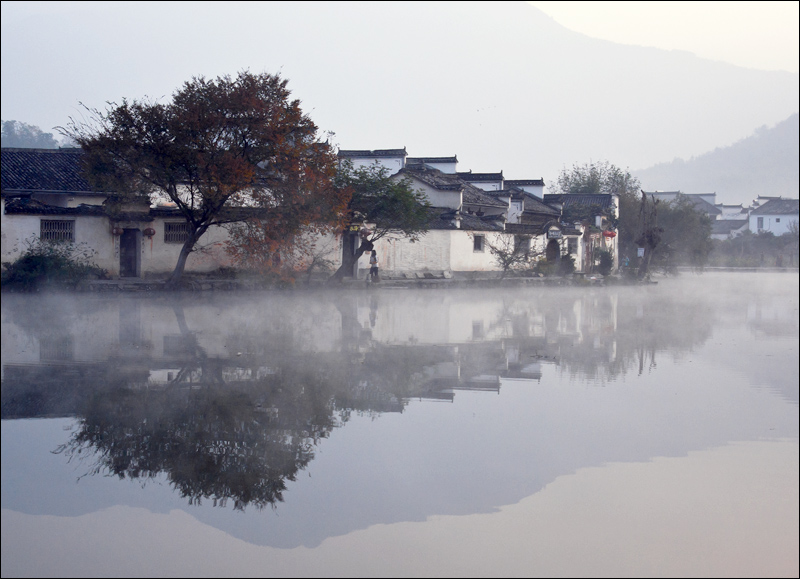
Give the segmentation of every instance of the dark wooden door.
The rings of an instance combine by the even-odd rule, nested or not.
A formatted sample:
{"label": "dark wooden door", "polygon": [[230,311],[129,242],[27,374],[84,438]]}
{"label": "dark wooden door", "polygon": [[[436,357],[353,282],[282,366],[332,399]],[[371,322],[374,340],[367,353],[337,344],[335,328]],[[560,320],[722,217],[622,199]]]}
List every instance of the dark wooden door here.
{"label": "dark wooden door", "polygon": [[139,231],[135,229],[124,229],[120,241],[120,277],[138,277],[138,237]]}

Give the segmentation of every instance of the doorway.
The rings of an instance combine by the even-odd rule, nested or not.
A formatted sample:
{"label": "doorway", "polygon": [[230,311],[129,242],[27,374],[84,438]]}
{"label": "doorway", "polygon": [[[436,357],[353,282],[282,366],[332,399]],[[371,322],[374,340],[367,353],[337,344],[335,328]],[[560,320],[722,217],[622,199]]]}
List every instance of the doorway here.
{"label": "doorway", "polygon": [[560,255],[560,246],[558,241],[552,238],[548,243],[546,247],[546,262],[552,262],[557,261]]}
{"label": "doorway", "polygon": [[140,253],[139,249],[140,245],[141,232],[137,229],[124,229],[120,239],[120,277],[140,277]]}

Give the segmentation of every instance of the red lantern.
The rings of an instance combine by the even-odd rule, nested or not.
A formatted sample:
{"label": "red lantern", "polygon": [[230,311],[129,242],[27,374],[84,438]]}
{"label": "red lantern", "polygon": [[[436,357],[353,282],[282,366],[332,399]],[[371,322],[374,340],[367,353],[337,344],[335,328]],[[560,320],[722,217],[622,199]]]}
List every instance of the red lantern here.
{"label": "red lantern", "polygon": [[153,237],[155,234],[156,233],[154,228],[146,228],[143,233],[144,233],[145,236],[149,237]]}
{"label": "red lantern", "polygon": [[603,232],[603,236],[607,237],[608,238],[612,238],[616,236],[617,235],[616,232],[608,230],[604,231]]}

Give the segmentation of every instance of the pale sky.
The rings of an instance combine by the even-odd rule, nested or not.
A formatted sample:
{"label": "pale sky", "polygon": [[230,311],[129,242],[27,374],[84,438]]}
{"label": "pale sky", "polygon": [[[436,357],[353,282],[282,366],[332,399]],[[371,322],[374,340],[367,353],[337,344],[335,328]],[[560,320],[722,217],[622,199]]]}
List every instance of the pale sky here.
{"label": "pale sky", "polygon": [[458,156],[458,171],[503,172],[507,179],[555,179],[562,168],[602,158],[631,171],[702,154],[737,142],[764,126],[774,126],[798,111],[798,2],[188,2],[2,1],[1,119],[22,121],[50,132],[85,113],[80,104],[104,110],[106,103],[149,98],[163,101],[194,76],[213,78],[246,70],[279,74],[322,133],[334,132],[333,144],[343,149],[389,149],[406,147],[410,156]]}
{"label": "pale sky", "polygon": [[655,1],[651,2],[621,1],[529,1],[531,5],[537,7],[565,27],[592,37],[627,44],[689,51],[700,57],[763,70],[780,70],[798,73],[800,46],[798,33],[800,17],[800,2],[790,1],[723,2],[719,1]]}

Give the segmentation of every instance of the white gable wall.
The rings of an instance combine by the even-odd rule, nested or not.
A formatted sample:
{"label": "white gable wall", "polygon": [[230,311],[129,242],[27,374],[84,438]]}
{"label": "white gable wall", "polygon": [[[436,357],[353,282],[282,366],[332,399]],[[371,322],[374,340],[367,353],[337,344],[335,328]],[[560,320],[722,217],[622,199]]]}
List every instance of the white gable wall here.
{"label": "white gable wall", "polygon": [[449,174],[454,174],[458,171],[456,169],[457,163],[455,162],[437,163],[427,162],[425,164],[429,166],[439,170],[444,173]]}
{"label": "white gable wall", "polygon": [[462,195],[460,191],[447,190],[445,191],[437,189],[412,177],[413,189],[420,190],[425,194],[432,206],[437,207],[441,207],[455,209],[460,209],[462,205]]}
{"label": "white gable wall", "polygon": [[499,181],[483,181],[475,182],[464,179],[472,185],[485,191],[498,191],[503,189],[503,182],[498,180]]}
{"label": "white gable wall", "polygon": [[370,167],[376,165],[376,164],[387,169],[390,175],[394,175],[404,167],[404,163],[405,161],[403,157],[344,157],[351,161],[354,169],[365,167]]}
{"label": "white gable wall", "polygon": [[761,214],[763,215],[750,215],[749,220],[749,228],[753,233],[766,232],[770,232],[777,236],[787,233],[792,222],[798,223],[798,215],[775,215],[777,214],[769,215]]}

